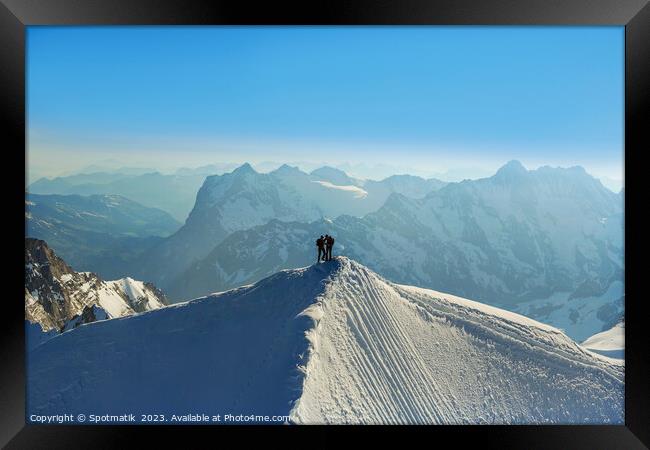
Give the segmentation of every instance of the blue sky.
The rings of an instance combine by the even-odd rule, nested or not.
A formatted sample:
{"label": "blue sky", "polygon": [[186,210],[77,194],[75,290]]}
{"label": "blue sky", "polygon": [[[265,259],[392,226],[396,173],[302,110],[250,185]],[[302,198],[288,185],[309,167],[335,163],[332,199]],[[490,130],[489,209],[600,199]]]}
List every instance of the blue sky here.
{"label": "blue sky", "polygon": [[495,168],[510,159],[519,159],[530,168],[542,165],[582,165],[593,172],[613,178],[622,178],[624,109],[624,32],[622,27],[85,27],[29,27],[27,37],[28,125],[28,159],[31,169],[49,175],[106,158],[151,166],[188,166],[226,161],[284,161],[367,162],[425,168],[433,173],[463,167]]}

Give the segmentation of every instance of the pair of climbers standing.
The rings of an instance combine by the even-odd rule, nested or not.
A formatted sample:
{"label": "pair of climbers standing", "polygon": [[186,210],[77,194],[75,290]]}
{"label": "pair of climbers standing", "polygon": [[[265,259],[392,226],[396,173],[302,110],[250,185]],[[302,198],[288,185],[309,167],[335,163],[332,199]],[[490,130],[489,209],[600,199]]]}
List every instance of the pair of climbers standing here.
{"label": "pair of climbers standing", "polygon": [[322,261],[327,261],[331,260],[332,256],[332,248],[334,244],[334,238],[326,234],[325,236],[321,235],[316,241],[316,245],[318,249],[318,262],[320,262],[322,257]]}

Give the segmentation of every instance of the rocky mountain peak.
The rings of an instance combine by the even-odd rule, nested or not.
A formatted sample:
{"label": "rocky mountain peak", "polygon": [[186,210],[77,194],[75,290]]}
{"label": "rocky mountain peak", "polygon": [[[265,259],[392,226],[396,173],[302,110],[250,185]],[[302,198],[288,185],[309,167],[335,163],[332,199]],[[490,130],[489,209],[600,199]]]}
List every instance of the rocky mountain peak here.
{"label": "rocky mountain peak", "polygon": [[38,323],[44,331],[63,331],[72,327],[104,318],[114,318],[161,307],[169,303],[163,293],[152,285],[128,278],[112,281],[105,281],[95,274],[88,272],[76,272],[69,266],[42,240],[27,238],[25,245],[25,319],[32,323]]}
{"label": "rocky mountain peak", "polygon": [[25,262],[26,266],[38,267],[40,274],[50,279],[60,279],[63,275],[75,273],[62,259],[57,256],[51,248],[42,240],[31,238],[27,238],[25,242]]}

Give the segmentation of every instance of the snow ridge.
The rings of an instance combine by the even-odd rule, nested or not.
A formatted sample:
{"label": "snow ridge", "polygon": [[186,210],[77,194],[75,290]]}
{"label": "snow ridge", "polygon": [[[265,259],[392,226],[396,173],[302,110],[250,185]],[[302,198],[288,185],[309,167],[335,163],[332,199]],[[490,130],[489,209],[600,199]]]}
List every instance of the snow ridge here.
{"label": "snow ridge", "polygon": [[339,269],[330,278],[323,294],[307,313],[315,320],[315,327],[307,333],[310,346],[302,393],[290,414],[292,421],[299,423],[411,423],[431,424],[496,423],[622,423],[622,367],[586,352],[558,330],[510,312],[433,291],[392,284],[366,268],[346,258],[338,258]]}
{"label": "snow ridge", "polygon": [[110,414],[121,411],[175,413],[186,411],[220,414],[288,415],[291,423],[435,424],[528,423],[623,423],[623,364],[582,349],[558,330],[510,312],[434,291],[393,284],[363,266],[342,256],[333,261],[276,273],[258,283],[128,317],[91,323],[50,339],[28,354],[28,412],[46,414],[64,410],[83,414],[88,407]]}

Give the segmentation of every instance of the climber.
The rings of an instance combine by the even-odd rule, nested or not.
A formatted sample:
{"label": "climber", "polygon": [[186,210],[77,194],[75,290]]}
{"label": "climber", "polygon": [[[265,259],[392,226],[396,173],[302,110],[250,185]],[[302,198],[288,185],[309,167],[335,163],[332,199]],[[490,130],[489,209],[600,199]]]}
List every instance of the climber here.
{"label": "climber", "polygon": [[325,247],[325,243],[324,236],[321,235],[316,241],[316,245],[318,249],[318,257],[317,262],[321,262],[321,256],[325,261],[326,254]]}
{"label": "climber", "polygon": [[332,236],[326,235],[325,241],[326,251],[326,260],[329,260],[328,261],[332,259],[332,248],[334,244],[335,240]]}

